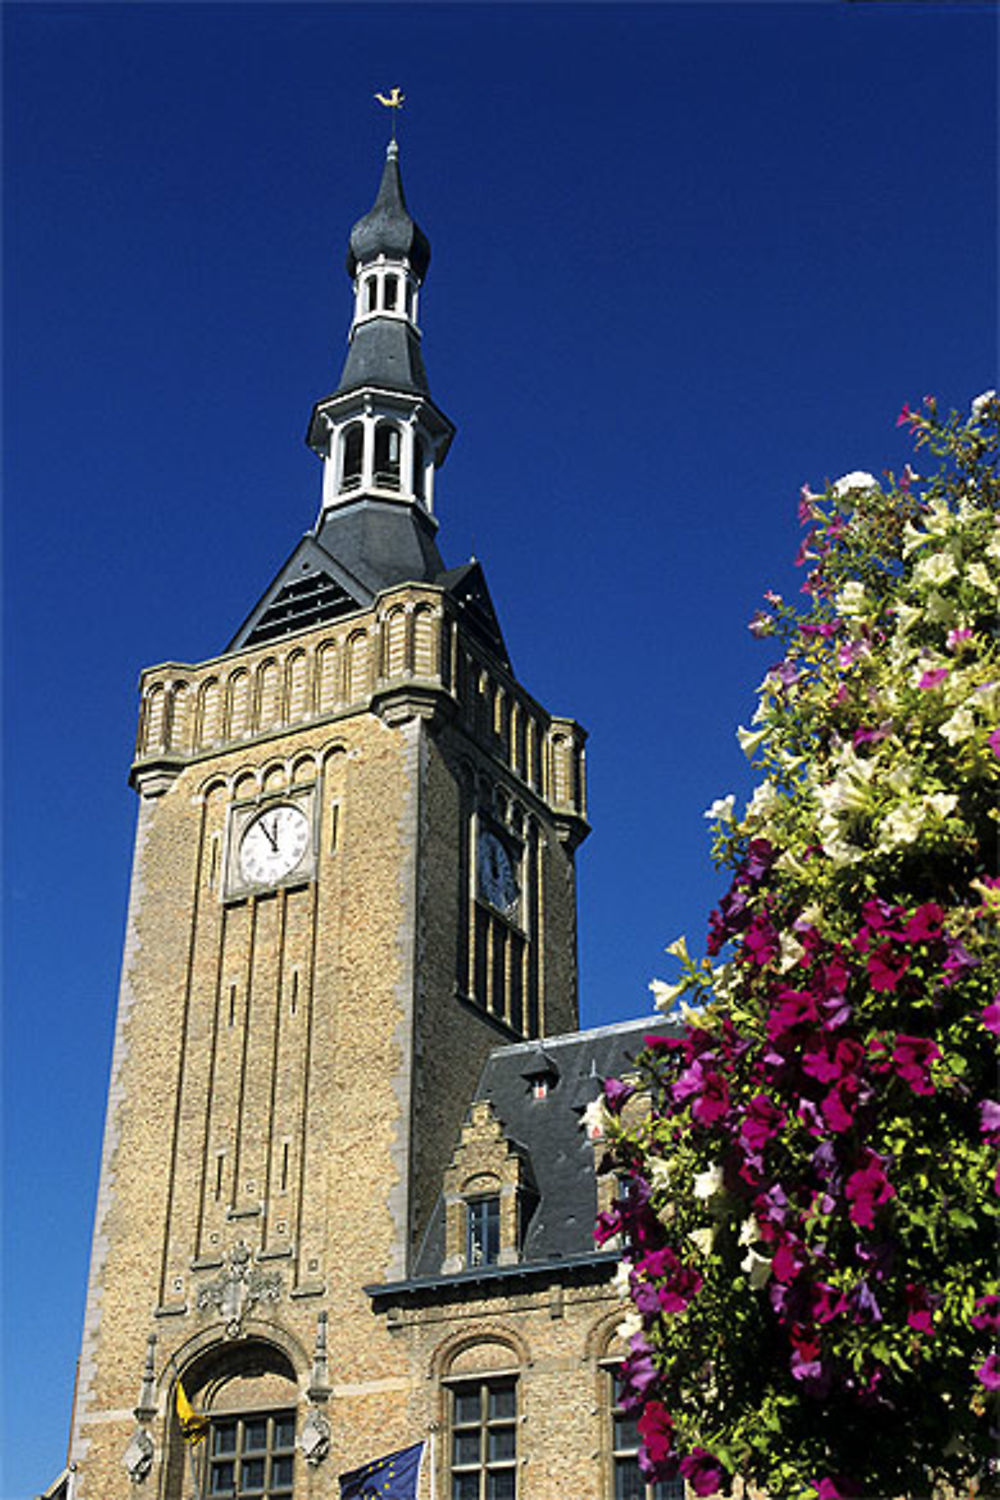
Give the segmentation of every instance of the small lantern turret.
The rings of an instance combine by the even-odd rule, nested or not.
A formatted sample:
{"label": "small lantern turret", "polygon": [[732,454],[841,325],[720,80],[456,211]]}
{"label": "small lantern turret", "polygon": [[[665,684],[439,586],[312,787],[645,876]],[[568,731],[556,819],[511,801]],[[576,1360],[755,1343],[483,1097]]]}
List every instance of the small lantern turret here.
{"label": "small lantern turret", "polygon": [[453,436],[453,426],[431,399],[421,352],[421,335],[417,320],[419,294],[430,260],[430,244],[407,210],[400,173],[398,145],[394,139],[389,145],[377,197],[371,209],[353,226],[346,266],[354,282],[354,310],[348,352],[337,390],[315,406],[308,435],[309,444],[325,462],[321,516],[361,498],[418,507],[429,517],[433,514],[434,478]]}

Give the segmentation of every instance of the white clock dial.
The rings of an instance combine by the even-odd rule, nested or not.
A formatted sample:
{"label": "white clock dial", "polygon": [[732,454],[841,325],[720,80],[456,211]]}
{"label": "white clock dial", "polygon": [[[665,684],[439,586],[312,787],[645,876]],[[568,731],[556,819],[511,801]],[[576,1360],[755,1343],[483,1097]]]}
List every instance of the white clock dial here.
{"label": "white clock dial", "polygon": [[262,884],[272,883],[293,871],[300,862],[309,846],[310,838],[309,820],[299,807],[289,804],[283,804],[267,809],[253,820],[243,834],[239,852],[239,867],[243,879],[249,883]]}
{"label": "white clock dial", "polygon": [[513,860],[505,844],[493,832],[486,830],[480,836],[478,847],[478,877],[480,893],[490,904],[508,916],[514,915],[518,901],[519,889]]}

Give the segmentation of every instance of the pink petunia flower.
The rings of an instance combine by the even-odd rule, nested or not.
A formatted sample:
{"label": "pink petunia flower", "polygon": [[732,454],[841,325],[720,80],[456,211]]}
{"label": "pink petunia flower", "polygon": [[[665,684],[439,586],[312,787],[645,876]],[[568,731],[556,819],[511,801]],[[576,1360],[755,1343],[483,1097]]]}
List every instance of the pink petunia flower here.
{"label": "pink petunia flower", "polygon": [[1000,727],[988,736],[987,743],[997,758],[1000,759]]}
{"label": "pink petunia flower", "polygon": [[1000,994],[998,994],[991,1003],[984,1008],[980,1014],[980,1018],[985,1029],[995,1035],[1000,1035]]}
{"label": "pink petunia flower", "polygon": [[862,1228],[873,1228],[875,1210],[896,1195],[895,1189],[886,1177],[882,1160],[871,1150],[866,1149],[863,1155],[863,1165],[849,1176],[845,1188],[845,1194],[850,1204],[850,1219]]}
{"label": "pink petunia flower", "polygon": [[898,1034],[893,1051],[893,1060],[898,1074],[910,1087],[914,1093],[924,1096],[932,1095],[937,1091],[929,1076],[931,1064],[942,1055],[939,1047],[933,1040]]}
{"label": "pink petunia flower", "polygon": [[636,1424],[648,1457],[655,1464],[671,1456],[673,1448],[674,1424],[669,1412],[662,1402],[658,1400],[648,1402]]}
{"label": "pink petunia flower", "polygon": [[974,1314],[971,1319],[972,1326],[980,1331],[988,1329],[993,1330],[1000,1330],[1000,1296],[993,1294],[987,1294],[976,1301]]}
{"label": "pink petunia flower", "polygon": [[934,1335],[933,1317],[933,1302],[926,1288],[920,1285],[909,1282],[904,1286],[908,1308],[907,1325],[916,1331],[930,1336]]}
{"label": "pink petunia flower", "polygon": [[715,1494],[722,1486],[726,1471],[720,1461],[702,1447],[695,1447],[690,1454],[680,1462],[680,1472],[688,1480],[696,1496],[710,1496]]}
{"label": "pink petunia flower", "polygon": [[991,1353],[983,1364],[975,1372],[977,1378],[986,1389],[990,1391],[1000,1390],[1000,1361],[996,1353]]}
{"label": "pink petunia flower", "polygon": [[944,667],[931,669],[923,673],[918,685],[921,690],[928,690],[939,686],[949,677],[949,669]]}

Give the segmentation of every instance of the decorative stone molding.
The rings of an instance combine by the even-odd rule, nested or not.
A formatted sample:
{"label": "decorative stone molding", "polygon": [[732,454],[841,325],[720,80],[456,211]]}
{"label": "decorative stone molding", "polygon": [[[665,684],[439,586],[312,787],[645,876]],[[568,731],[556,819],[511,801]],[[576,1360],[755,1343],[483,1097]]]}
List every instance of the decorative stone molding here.
{"label": "decorative stone molding", "polygon": [[266,1301],[273,1302],[280,1300],[283,1290],[283,1281],[279,1271],[264,1272],[255,1266],[253,1254],[244,1241],[240,1239],[230,1252],[228,1265],[221,1275],[200,1289],[197,1304],[199,1310],[217,1309],[225,1322],[227,1337],[236,1338],[243,1336],[245,1317],[257,1303]]}

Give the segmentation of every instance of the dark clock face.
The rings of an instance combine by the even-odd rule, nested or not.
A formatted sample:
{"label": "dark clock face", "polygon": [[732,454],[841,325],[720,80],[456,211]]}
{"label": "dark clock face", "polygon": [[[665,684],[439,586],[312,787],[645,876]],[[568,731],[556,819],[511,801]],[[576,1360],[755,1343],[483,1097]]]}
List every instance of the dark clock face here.
{"label": "dark clock face", "polygon": [[508,916],[515,916],[519,895],[519,888],[513,859],[505,843],[492,830],[483,830],[480,835],[478,846],[478,881],[480,894],[491,905]]}

